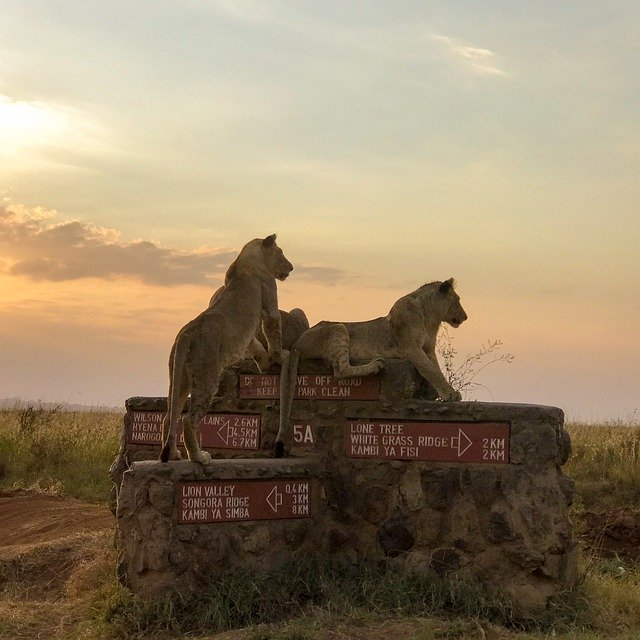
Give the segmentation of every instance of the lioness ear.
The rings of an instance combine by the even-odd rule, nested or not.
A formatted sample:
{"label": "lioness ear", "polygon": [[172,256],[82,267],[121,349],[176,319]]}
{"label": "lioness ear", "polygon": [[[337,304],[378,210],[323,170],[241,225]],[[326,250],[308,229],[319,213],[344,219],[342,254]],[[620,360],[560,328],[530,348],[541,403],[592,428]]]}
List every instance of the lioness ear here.
{"label": "lioness ear", "polygon": [[444,294],[449,293],[449,291],[453,288],[454,284],[454,280],[453,278],[449,278],[449,279],[441,283],[440,287],[439,288],[440,293]]}
{"label": "lioness ear", "polygon": [[271,246],[275,244],[276,238],[276,234],[273,234],[263,239],[262,244],[263,246],[267,247]]}

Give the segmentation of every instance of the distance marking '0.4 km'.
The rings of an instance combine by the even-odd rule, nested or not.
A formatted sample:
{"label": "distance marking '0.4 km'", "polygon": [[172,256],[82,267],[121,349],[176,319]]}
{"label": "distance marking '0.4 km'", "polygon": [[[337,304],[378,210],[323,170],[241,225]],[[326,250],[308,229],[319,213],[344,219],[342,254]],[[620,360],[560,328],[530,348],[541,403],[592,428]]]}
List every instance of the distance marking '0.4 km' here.
{"label": "distance marking '0.4 km'", "polygon": [[463,462],[505,464],[509,464],[509,448],[510,422],[425,422],[388,419],[378,419],[360,420],[349,420],[346,424],[346,456],[354,458],[408,460],[442,462]]}

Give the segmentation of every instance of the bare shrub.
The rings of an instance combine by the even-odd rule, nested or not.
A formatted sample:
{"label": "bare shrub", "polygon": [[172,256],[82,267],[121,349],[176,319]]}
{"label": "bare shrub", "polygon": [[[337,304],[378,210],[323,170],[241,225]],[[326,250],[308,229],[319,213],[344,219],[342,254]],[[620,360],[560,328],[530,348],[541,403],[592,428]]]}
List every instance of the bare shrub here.
{"label": "bare shrub", "polygon": [[491,396],[491,391],[477,380],[477,376],[483,372],[486,368],[497,363],[511,363],[515,357],[512,353],[499,353],[503,345],[502,340],[489,340],[481,344],[481,348],[475,353],[466,356],[459,362],[458,352],[454,345],[453,339],[445,326],[437,337],[436,351],[442,362],[442,367],[445,377],[451,386],[466,397],[468,393],[480,389],[485,389]]}

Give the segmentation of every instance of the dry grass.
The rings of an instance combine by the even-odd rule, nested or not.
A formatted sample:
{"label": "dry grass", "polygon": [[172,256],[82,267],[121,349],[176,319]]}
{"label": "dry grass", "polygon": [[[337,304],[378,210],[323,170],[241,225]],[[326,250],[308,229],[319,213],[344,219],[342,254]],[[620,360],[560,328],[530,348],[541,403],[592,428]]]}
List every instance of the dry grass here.
{"label": "dry grass", "polygon": [[571,437],[573,453],[563,471],[576,481],[578,506],[589,509],[632,508],[640,507],[640,425],[636,423],[619,423],[599,424],[569,423],[566,428]]}
{"label": "dry grass", "polygon": [[106,502],[111,484],[108,476],[108,469],[118,450],[122,421],[122,414],[110,412],[69,412],[62,410],[29,407],[21,410],[0,410],[0,488],[35,488],[39,490],[74,497],[92,502]]}
{"label": "dry grass", "polygon": [[89,534],[80,534],[44,544],[17,548],[0,549],[0,638],[8,640],[42,640],[66,638],[99,640],[102,636],[93,620],[95,603],[113,584],[113,568],[116,558],[111,531]]}

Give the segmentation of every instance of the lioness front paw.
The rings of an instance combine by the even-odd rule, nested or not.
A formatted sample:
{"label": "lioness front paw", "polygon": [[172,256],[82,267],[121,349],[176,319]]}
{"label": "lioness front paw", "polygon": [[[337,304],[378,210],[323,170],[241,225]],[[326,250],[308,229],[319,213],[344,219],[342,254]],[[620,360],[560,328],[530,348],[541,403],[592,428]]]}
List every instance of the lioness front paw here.
{"label": "lioness front paw", "polygon": [[199,451],[190,461],[198,463],[203,464],[208,464],[211,460],[211,456],[208,452],[204,451]]}
{"label": "lioness front paw", "polygon": [[440,394],[441,399],[448,402],[451,401],[461,401],[462,397],[460,392],[454,389],[450,389]]}
{"label": "lioness front paw", "polygon": [[375,358],[372,362],[372,364],[374,368],[376,373],[384,369],[386,365],[385,359],[381,358]]}

